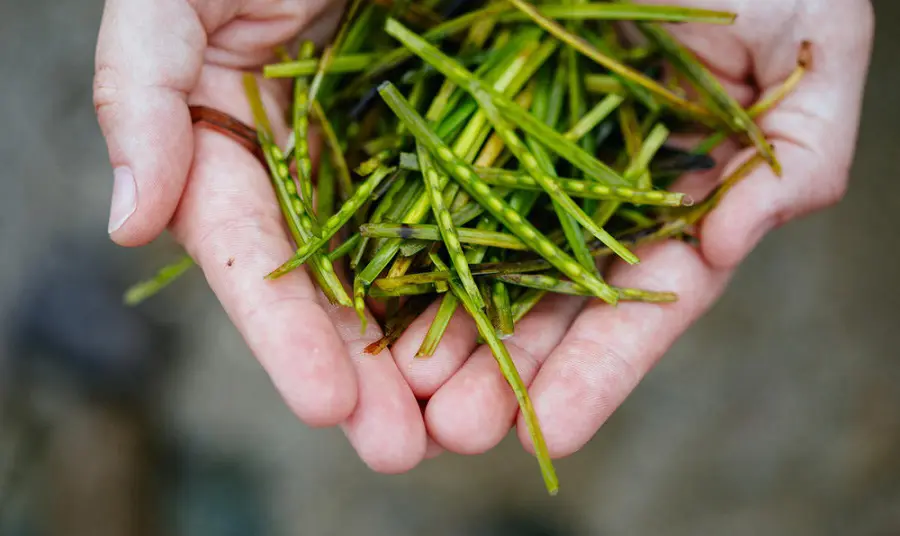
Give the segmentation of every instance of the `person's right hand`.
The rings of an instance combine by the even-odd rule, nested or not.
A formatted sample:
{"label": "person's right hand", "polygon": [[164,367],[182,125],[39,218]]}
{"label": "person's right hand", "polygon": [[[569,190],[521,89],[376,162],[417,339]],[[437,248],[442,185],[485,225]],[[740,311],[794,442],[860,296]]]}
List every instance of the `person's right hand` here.
{"label": "person's right hand", "polygon": [[[213,107],[252,124],[242,85],[242,72],[272,61],[275,46],[293,41],[300,33],[319,42],[334,29],[342,3],[317,0],[107,0],[97,47],[94,99],[98,118],[107,142],[115,177],[109,231],[113,240],[123,246],[144,245],[168,227],[202,269],[213,291],[292,410],[311,427],[340,425],[363,460],[377,472],[406,472],[426,455],[426,431],[418,404],[388,350],[376,357],[363,355],[363,348],[381,335],[374,321],[362,337],[354,310],[329,306],[302,269],[271,283],[262,278],[294,253],[265,169],[246,148],[220,134],[191,124],[188,103]],[[263,84],[264,98],[275,130],[284,137],[285,121],[274,113],[286,109],[286,87]]]}

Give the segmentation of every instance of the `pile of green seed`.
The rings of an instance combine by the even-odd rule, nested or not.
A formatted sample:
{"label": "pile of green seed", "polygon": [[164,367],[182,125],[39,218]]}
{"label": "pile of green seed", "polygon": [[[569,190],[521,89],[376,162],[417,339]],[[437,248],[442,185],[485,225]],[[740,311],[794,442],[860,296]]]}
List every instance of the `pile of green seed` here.
{"label": "pile of green seed", "polygon": [[[297,253],[266,277],[274,279],[304,265],[330,302],[356,309],[364,325],[367,299],[384,302],[383,337],[366,350],[373,355],[392,344],[424,309],[438,299],[440,306],[417,356],[432,356],[455,311],[461,307],[475,320],[482,341],[489,345],[521,405],[548,490],[554,494],[558,484],[531,402],[502,341],[548,292],[594,297],[613,305],[619,301],[670,302],[678,298],[672,293],[613,287],[604,281],[601,261],[616,259],[635,264],[634,245],[655,240],[689,238],[693,225],[716,204],[723,191],[762,161],[778,171],[777,161],[754,120],[795,84],[803,68],[785,82],[783,91],[747,110],[740,107],[693,55],[671,38],[661,23],[732,24],[734,14],[689,8],[559,0],[532,5],[523,0],[352,0],[334,40],[318,53],[311,43],[302,43],[295,58],[280,50],[281,62],[264,67],[263,77],[293,80],[292,134],[286,146],[276,146],[253,74],[244,79],[255,122],[255,136]],[[756,155],[708,197],[696,202],[667,189],[680,174],[714,166],[707,153],[731,135],[759,148]],[[177,263],[131,291],[127,300],[137,302],[156,291],[190,266],[190,260]],[[689,151],[666,144],[671,133],[707,131],[709,137]],[[310,124],[321,132],[325,147],[315,170],[307,148]],[[336,276],[335,263],[347,264],[351,280],[347,286]],[[688,99],[683,88],[691,86],[699,97]]]}

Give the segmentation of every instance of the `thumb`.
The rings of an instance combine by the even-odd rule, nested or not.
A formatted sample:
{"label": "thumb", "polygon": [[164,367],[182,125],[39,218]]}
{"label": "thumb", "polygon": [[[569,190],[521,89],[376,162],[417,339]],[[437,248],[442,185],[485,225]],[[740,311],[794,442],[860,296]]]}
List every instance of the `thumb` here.
{"label": "thumb", "polygon": [[193,133],[186,97],[199,77],[206,40],[204,28],[196,13],[185,0],[107,0],[97,44],[94,86],[94,104],[101,129],[106,139],[114,175],[109,225],[109,233],[114,241],[125,246],[142,245],[154,239],[167,227],[180,199],[193,154]]}

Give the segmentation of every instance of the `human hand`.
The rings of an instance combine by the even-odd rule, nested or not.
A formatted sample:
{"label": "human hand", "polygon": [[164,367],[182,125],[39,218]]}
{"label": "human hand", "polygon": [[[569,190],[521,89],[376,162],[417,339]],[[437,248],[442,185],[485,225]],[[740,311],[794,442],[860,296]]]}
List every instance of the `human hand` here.
{"label": "human hand", "polygon": [[[215,133],[190,130],[185,101],[212,106],[249,122],[237,68],[259,66],[273,46],[286,40],[324,9],[325,0],[312,1],[305,17],[285,1],[234,2],[230,14],[222,6],[190,8],[179,0],[138,7],[127,0],[110,0],[98,53],[98,111],[109,141],[113,165],[130,165],[138,181],[138,210],[111,235],[123,245],[138,245],[152,239],[172,217],[172,231],[201,265],[214,291],[291,407],[307,423],[324,426],[340,423],[360,455],[375,470],[395,473],[413,467],[426,453],[426,427],[433,444],[461,453],[481,453],[497,445],[515,421],[518,407],[488,348],[476,346],[474,325],[462,314],[456,314],[435,356],[428,361],[413,358],[436,309],[435,305],[411,326],[393,349],[374,358],[362,355],[362,348],[379,336],[374,326],[361,337],[353,312],[322,305],[304,271],[298,270],[272,285],[259,277],[292,253],[265,172],[247,151]],[[795,5],[762,7],[748,2],[694,0],[693,4],[739,12],[738,24],[732,28],[677,27],[676,34],[715,68],[731,92],[746,105],[789,74],[801,40],[812,40],[814,64],[797,91],[761,120],[785,169],[781,180],[762,168],[736,187],[703,223],[699,252],[676,241],[637,250],[643,262],[636,267],[614,266],[610,279],[618,285],[678,291],[682,299],[673,305],[621,304],[615,309],[574,298],[549,297],[523,320],[508,346],[530,391],[552,454],[565,457],[584,445],[673,341],[718,297],[733,269],[770,227],[838,200],[844,189],[858,119],[860,94],[867,65],[871,34],[871,9],[865,0],[843,0],[826,10],[824,0],[796,0]],[[716,178],[708,174],[684,178],[681,187],[698,198],[710,190]],[[747,156],[727,147],[715,156],[732,169]],[[270,85],[267,95],[270,110],[284,105],[283,94]],[[138,67],[132,58],[146,58],[149,50],[157,53]],[[415,399],[426,400],[423,418]],[[523,425],[519,437],[531,448]],[[203,35],[211,36],[205,55]],[[284,122],[275,121],[276,128],[284,134]]]}
{"label": "human hand", "polygon": [[[733,270],[768,231],[792,219],[837,202],[845,191],[858,128],[861,95],[868,66],[874,17],[868,0],[796,0],[789,2],[757,2],[746,0],[681,0],[675,3],[739,13],[734,27],[682,25],[671,28],[677,38],[692,49],[717,74],[730,93],[746,106],[777,87],[793,71],[802,40],[811,41],[812,64],[796,90],[759,120],[783,167],[781,179],[762,166],[733,188],[699,226],[699,249],[674,241],[637,249],[639,266],[613,265],[608,279],[618,286],[676,291],[681,298],[674,304],[620,303],[615,309],[599,301],[549,295],[516,328],[516,335],[505,341],[529,390],[552,457],[568,456],[585,444],[677,338],[719,298]],[[428,400],[424,414],[429,435],[442,447],[461,454],[479,454],[496,446],[515,423],[521,441],[529,450],[533,449],[514,397],[487,347],[475,345],[475,327],[464,314],[457,313],[435,355],[427,361],[413,357],[436,311],[434,305],[409,328],[392,350],[416,397]],[[719,179],[748,159],[752,150],[738,151],[738,146],[725,144],[714,155],[724,166],[712,172],[684,177],[676,187],[699,200],[709,193]],[[673,3],[669,0],[648,0],[644,3]]]}
{"label": "human hand", "polygon": [[[301,31],[304,38],[321,41],[335,28],[342,4],[326,0],[107,0],[97,48],[94,100],[116,175],[110,222],[111,239],[124,246],[139,246],[152,240],[167,226],[202,269],[213,291],[289,406],[305,423],[314,426],[340,425],[363,460],[378,472],[403,472],[420,461],[426,450],[426,432],[417,402],[387,351],[377,358],[363,354],[363,348],[381,336],[374,321],[362,336],[354,310],[329,306],[302,269],[272,283],[263,277],[294,253],[266,171],[249,151],[228,137],[205,128],[192,128],[188,105],[206,105],[253,124],[242,84],[242,69],[254,69],[271,61],[274,47],[294,40]],[[262,83],[263,97],[269,111],[287,109],[288,87]],[[282,118],[271,115],[272,126],[284,141],[288,130]]]}

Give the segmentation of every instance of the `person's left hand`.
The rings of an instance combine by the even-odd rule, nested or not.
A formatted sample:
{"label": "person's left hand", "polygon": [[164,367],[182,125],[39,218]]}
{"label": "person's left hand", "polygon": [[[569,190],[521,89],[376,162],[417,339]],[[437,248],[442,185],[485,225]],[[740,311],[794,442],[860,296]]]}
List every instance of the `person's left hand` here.
{"label": "person's left hand", "polygon": [[[615,285],[678,292],[677,304],[620,303],[615,309],[599,301],[549,295],[516,326],[516,335],[505,341],[529,390],[552,457],[565,457],[583,447],[677,338],[719,298],[734,269],[769,230],[793,218],[838,202],[845,190],[858,127],[861,96],[868,65],[874,21],[869,0],[801,0],[774,3],[733,0],[693,0],[681,4],[738,12],[737,24],[729,27],[678,25],[673,32],[718,74],[727,89],[745,106],[777,86],[792,72],[802,40],[812,41],[812,64],[797,90],[759,121],[774,146],[785,171],[780,179],[766,167],[759,168],[731,191],[700,226],[700,248],[673,240],[635,250],[641,261],[637,266],[613,265],[608,280]],[[428,434],[442,447],[461,454],[480,454],[496,446],[517,422],[519,438],[532,451],[531,441],[511,390],[486,346],[477,346],[474,325],[460,308],[434,356],[426,360],[413,358],[438,307],[434,305],[417,319],[393,348],[393,354],[417,398],[428,400],[424,413]],[[714,155],[727,165],[715,172],[683,178],[678,188],[702,199],[722,175],[727,175],[750,155],[732,145]]]}

